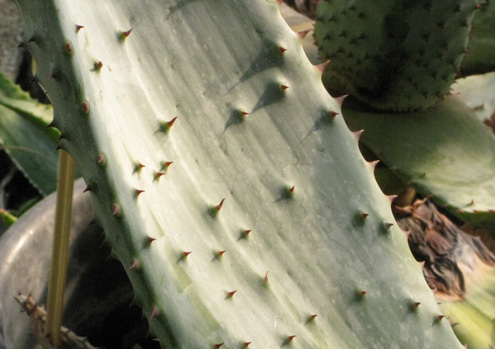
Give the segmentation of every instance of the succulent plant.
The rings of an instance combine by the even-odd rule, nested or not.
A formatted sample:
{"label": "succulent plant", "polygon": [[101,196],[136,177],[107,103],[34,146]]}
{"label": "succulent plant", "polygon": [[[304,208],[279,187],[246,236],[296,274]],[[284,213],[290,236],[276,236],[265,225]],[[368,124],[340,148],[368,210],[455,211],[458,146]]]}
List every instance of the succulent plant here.
{"label": "succulent plant", "polygon": [[325,72],[325,83],[331,90],[353,95],[371,106],[382,110],[403,111],[427,109],[448,93],[459,69],[462,58],[466,50],[472,21],[477,5],[477,0],[433,0],[411,1],[399,0],[395,1],[339,0],[321,0],[316,13],[315,35],[322,57],[331,60]]}
{"label": "succulent plant", "polygon": [[24,46],[33,54],[38,66],[38,80],[43,84],[54,106],[54,125],[63,133],[59,146],[73,156],[93,198],[97,218],[104,228],[108,244],[127,270],[139,304],[149,320],[152,331],[167,348],[266,348],[290,346],[300,348],[403,347],[432,348],[461,347],[439,308],[409,250],[405,234],[395,226],[388,199],[382,194],[373,177],[373,164],[367,164],[359,152],[356,138],[342,120],[339,101],[330,97],[321,83],[321,71],[309,63],[302,49],[299,36],[290,30],[280,15],[276,1],[254,0],[206,0],[77,2],[17,0],[25,22]]}

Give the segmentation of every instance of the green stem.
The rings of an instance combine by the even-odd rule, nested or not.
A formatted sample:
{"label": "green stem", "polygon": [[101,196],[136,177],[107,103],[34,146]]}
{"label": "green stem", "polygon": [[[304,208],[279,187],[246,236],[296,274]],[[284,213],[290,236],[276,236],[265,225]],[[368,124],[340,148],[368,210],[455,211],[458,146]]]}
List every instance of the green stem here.
{"label": "green stem", "polygon": [[55,219],[54,239],[52,257],[52,262],[48,293],[46,335],[50,335],[53,346],[60,346],[60,331],[62,319],[64,295],[66,280],[70,231],[72,207],[72,200],[75,171],[74,161],[70,155],[62,149],[59,155],[59,165],[56,214]]}

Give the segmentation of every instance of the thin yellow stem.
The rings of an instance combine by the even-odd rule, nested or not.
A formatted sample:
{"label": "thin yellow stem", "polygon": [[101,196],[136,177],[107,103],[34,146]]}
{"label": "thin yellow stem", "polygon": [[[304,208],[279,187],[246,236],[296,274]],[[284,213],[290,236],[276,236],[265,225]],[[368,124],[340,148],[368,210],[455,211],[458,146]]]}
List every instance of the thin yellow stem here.
{"label": "thin yellow stem", "polygon": [[54,238],[49,286],[48,291],[46,334],[50,337],[53,345],[57,347],[60,346],[60,330],[62,323],[62,319],[68,259],[70,228],[71,223],[72,203],[73,188],[75,172],[75,166],[74,161],[70,155],[63,150],[60,149],[57,191],[57,201],[55,221]]}

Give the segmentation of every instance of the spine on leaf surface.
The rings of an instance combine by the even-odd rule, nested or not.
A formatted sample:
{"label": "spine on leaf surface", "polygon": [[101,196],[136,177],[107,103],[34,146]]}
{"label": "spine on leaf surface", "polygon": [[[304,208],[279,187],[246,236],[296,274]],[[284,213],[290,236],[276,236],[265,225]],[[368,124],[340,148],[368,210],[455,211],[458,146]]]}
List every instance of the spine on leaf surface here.
{"label": "spine on leaf surface", "polygon": [[[282,21],[276,1],[250,0],[107,1],[103,7],[100,2],[18,1],[25,20],[25,44],[37,61],[39,76],[54,105],[56,123],[65,136],[59,146],[72,154],[92,194],[98,218],[114,253],[128,270],[138,303],[147,315],[153,333],[169,348],[277,348],[288,345],[296,348],[407,347],[453,348],[460,346],[447,321],[435,321],[441,312],[408,248],[406,237],[393,223],[388,199],[381,193],[374,180],[372,170],[359,153],[356,140],[341,118],[339,103],[328,95],[321,83],[321,73],[306,59],[298,36]],[[410,306],[420,301],[418,310]]]}

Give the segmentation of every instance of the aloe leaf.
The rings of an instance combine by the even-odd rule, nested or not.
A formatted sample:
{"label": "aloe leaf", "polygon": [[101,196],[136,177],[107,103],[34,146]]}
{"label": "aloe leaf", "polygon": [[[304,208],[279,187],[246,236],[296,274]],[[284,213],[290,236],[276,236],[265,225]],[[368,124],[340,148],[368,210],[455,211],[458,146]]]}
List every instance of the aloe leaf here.
{"label": "aloe leaf", "polygon": [[48,1],[36,2],[18,0],[25,23],[25,45],[36,59],[40,79],[49,94],[55,109],[55,123],[65,136],[59,145],[73,156],[92,194],[96,212],[114,254],[125,267],[154,334],[169,348],[271,347],[318,348],[391,347],[452,348],[461,347],[448,323],[439,319],[440,310],[410,252],[403,232],[395,226],[388,199],[380,192],[371,170],[360,154],[355,136],[348,130],[340,114],[339,102],[330,97],[321,83],[321,73],[307,60],[298,36],[286,25],[274,0],[133,1],[83,2]]}
{"label": "aloe leaf", "polygon": [[343,113],[351,129],[365,129],[362,140],[377,156],[405,182],[410,182],[423,196],[432,195],[437,204],[445,207],[460,218],[475,225],[492,227],[495,222],[495,140],[489,129],[479,122],[471,109],[455,97],[449,97],[426,112],[402,114],[357,111],[347,108]]}
{"label": "aloe leaf", "polygon": [[483,75],[473,75],[465,78],[459,79],[452,85],[452,93],[454,94],[475,112],[475,114],[481,122],[485,122],[491,119],[491,118],[495,113],[495,72],[491,72]]}
{"label": "aloe leaf", "polygon": [[55,190],[56,186],[58,155],[56,149],[60,132],[47,128],[53,116],[51,106],[42,105],[33,100],[17,86],[0,73],[0,143],[16,165],[30,181],[43,195],[47,195]]}
{"label": "aloe leaf", "polygon": [[469,45],[465,56],[462,61],[461,68],[461,73],[464,75],[481,74],[490,72],[495,70],[495,39],[494,35],[495,31],[495,2],[491,0],[479,0],[480,10],[476,14],[473,20],[471,33],[470,34]]}

